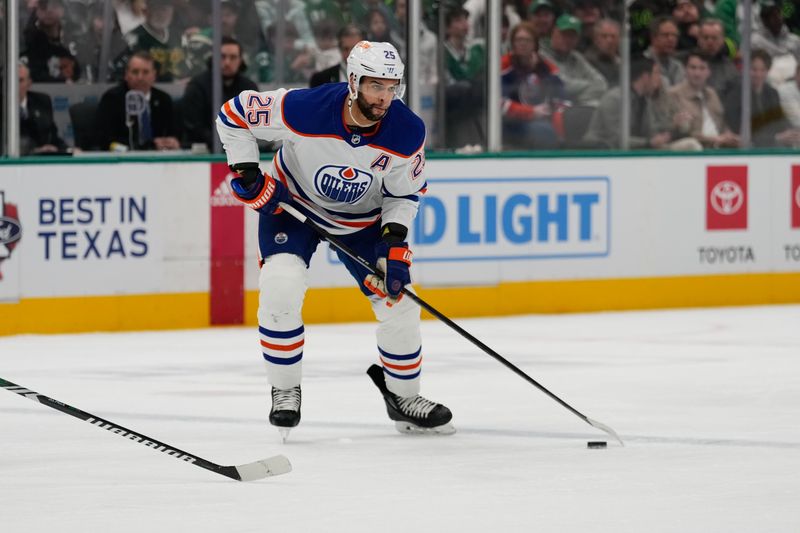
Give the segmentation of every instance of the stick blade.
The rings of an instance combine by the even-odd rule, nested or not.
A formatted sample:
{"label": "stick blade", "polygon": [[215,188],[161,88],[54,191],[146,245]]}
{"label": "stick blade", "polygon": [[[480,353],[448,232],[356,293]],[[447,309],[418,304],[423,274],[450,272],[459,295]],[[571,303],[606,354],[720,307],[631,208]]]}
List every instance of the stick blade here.
{"label": "stick blade", "polygon": [[621,438],[618,435],[612,428],[602,423],[587,417],[586,420],[592,426],[603,431],[616,440],[624,447],[625,445]]}
{"label": "stick blade", "polygon": [[288,473],[292,470],[291,464],[286,456],[282,455],[279,455],[242,465],[236,466],[235,468],[239,475],[241,481],[252,481]]}

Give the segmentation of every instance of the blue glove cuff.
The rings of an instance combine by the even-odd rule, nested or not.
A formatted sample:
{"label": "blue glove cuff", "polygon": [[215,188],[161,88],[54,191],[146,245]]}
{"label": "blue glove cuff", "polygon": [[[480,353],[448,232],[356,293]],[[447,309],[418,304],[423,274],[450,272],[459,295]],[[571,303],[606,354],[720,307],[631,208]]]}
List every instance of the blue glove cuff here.
{"label": "blue glove cuff", "polygon": [[238,177],[233,179],[231,182],[231,187],[237,196],[245,200],[251,200],[256,197],[263,187],[264,183],[264,176],[260,172],[259,175],[255,182],[251,184],[249,188],[245,186],[243,179]]}

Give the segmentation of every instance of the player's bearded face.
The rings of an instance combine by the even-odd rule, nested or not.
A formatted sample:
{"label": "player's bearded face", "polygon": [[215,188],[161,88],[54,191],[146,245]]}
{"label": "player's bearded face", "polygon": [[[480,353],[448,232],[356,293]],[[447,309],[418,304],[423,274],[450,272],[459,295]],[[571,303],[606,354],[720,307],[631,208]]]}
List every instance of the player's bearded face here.
{"label": "player's bearded face", "polygon": [[382,119],[388,109],[388,103],[382,99],[375,103],[369,103],[364,94],[360,92],[357,97],[356,102],[361,113],[370,121],[377,121]]}

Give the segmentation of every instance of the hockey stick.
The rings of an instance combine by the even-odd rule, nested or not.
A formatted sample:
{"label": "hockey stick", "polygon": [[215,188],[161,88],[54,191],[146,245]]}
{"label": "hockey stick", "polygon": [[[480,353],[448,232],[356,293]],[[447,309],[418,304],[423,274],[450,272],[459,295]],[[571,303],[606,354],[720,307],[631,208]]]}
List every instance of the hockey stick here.
{"label": "hockey stick", "polygon": [[[401,292],[415,302],[421,307],[436,317],[479,348],[484,352],[494,358],[528,382],[533,385],[574,414],[590,425],[606,433],[615,439],[624,447],[623,441],[612,428],[581,413],[535,380],[515,365],[465,330],[413,292],[404,287]],[[383,277],[383,273],[378,271],[376,267],[360,256],[337,238],[315,223],[291,205],[281,202],[280,206],[300,222],[311,228],[323,238],[349,257],[357,262],[371,273]]]}
{"label": "hockey stick", "polygon": [[15,384],[4,379],[0,378],[0,387],[69,415],[80,419],[111,432],[205,469],[238,481],[252,481],[291,472],[291,465],[285,456],[280,455],[238,466],[222,466],[199,457],[114,423]]}

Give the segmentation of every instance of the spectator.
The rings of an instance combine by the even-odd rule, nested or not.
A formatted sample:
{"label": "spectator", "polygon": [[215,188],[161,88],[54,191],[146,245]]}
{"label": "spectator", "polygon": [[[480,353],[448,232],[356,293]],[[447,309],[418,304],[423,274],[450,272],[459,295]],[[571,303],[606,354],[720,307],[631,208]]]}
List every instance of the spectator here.
{"label": "spectator", "polygon": [[[255,13],[255,6],[250,0],[244,5],[238,0],[220,0],[220,24],[222,37],[227,37],[237,40],[242,48],[242,62],[252,68],[257,63],[257,59],[260,49],[267,56],[265,39],[259,28],[258,18]],[[200,61],[200,71],[205,69],[207,60],[211,53],[210,44],[213,36],[213,28],[209,26],[202,29],[199,34],[185,35],[182,40],[186,49],[186,40],[190,44],[202,45],[202,52],[204,56]],[[190,57],[195,61],[190,47],[186,54],[187,69],[191,72]]]}
{"label": "spectator", "polygon": [[594,24],[594,38],[592,46],[583,53],[588,62],[605,78],[609,88],[619,85],[620,71],[620,59],[619,55],[620,37],[620,26],[616,21],[609,19],[602,19]]}
{"label": "spectator", "polygon": [[507,148],[528,149],[551,149],[557,147],[561,135],[556,128],[562,114],[565,96],[563,81],[557,76],[557,67],[539,54],[538,40],[535,27],[530,22],[521,22],[510,31],[511,52],[501,58],[501,78],[504,143]]}
{"label": "spectator", "polygon": [[390,25],[389,19],[385,12],[381,9],[373,8],[368,11],[366,16],[367,40],[377,42],[392,42],[390,35],[391,26]]}
{"label": "spectator", "polygon": [[[661,88],[660,65],[648,57],[632,61],[630,70],[631,90],[629,137],[630,148],[641,149],[699,150],[703,148],[696,140],[688,138],[675,141],[670,130],[672,129],[662,104],[656,100]],[[620,87],[615,87],[604,95],[593,117],[585,138],[589,143],[606,148],[620,148],[623,125],[621,121],[622,91]]]}
{"label": "spectator", "polygon": [[334,37],[337,30],[347,23],[345,16],[349,18],[352,12],[343,1],[335,0],[306,0],[305,3],[306,16],[313,28],[316,25],[323,21],[330,22],[334,28]]}
{"label": "spectator", "polygon": [[[716,0],[713,9],[713,16],[721,20],[724,24],[727,43],[733,57],[741,41],[741,35],[744,28],[744,8],[742,0]],[[789,32],[800,36],[800,4],[795,0],[752,0],[751,19],[750,23],[751,39],[763,29],[761,13],[763,7],[777,6]],[[755,42],[751,42],[751,48],[755,49]],[[776,58],[773,54],[773,63]]]}
{"label": "spectator", "polygon": [[[239,0],[220,0],[220,24],[221,36],[238,40],[242,49],[242,62],[247,65],[256,64],[259,51],[266,50],[266,42],[259,28],[258,18],[252,1],[247,1],[244,7]],[[185,54],[185,67],[182,74],[186,76],[194,76],[204,71],[213,49],[213,31],[210,14],[206,7],[205,20],[201,20],[202,11],[198,13],[198,8],[204,7],[193,1],[190,6],[183,3],[181,11],[176,13],[182,15],[180,26],[189,26],[182,33],[181,41]],[[200,23],[202,27],[191,26]]]}
{"label": "spectator", "polygon": [[481,117],[482,113],[476,111],[484,108],[483,74],[484,68],[484,48],[482,44],[467,39],[470,28],[469,13],[466,9],[456,7],[450,9],[445,15],[446,38],[445,45],[446,90],[445,95],[445,143],[447,147],[460,147],[482,144],[484,138]]}
{"label": "spectator", "polygon": [[752,35],[751,46],[755,49],[763,49],[773,58],[786,55],[793,55],[796,61],[800,62],[800,36],[791,33],[784,22],[781,6],[773,0],[762,0],[760,14],[763,25],[759,30]]}
{"label": "spectator", "polygon": [[373,9],[378,9],[384,12],[387,20],[391,20],[392,14],[386,2],[382,0],[365,0],[358,2],[349,2],[348,11],[350,15],[350,20],[355,24],[362,28],[366,28],[368,25],[368,12]]}
{"label": "spectator", "polygon": [[53,117],[52,103],[50,96],[44,93],[29,91],[32,84],[29,69],[21,62],[18,67],[19,83],[20,117],[20,154],[25,155],[30,155],[65,152],[67,146],[59,136]]}
{"label": "spectator", "polygon": [[[772,63],[770,55],[765,51],[757,49],[752,51],[750,72],[751,78],[751,102],[750,117],[752,146],[757,147],[796,146],[800,147],[800,129],[793,129],[791,125],[783,111],[778,93],[767,81],[767,75]],[[740,83],[728,96],[725,108],[726,121],[737,134],[740,130],[742,115],[741,103],[742,99],[742,88]]]}
{"label": "spectator", "polygon": [[623,17],[623,9],[624,5],[617,0],[600,0],[599,2],[600,6],[605,18],[609,18],[617,21],[621,21]]}
{"label": "spectator", "polygon": [[[676,0],[673,10],[672,15],[678,26],[679,34],[677,49],[684,52],[697,48],[698,44],[700,17],[700,11],[698,5],[692,0]],[[724,46],[724,27],[722,31],[723,43]]]}
{"label": "spectator", "polygon": [[[311,50],[306,48],[297,48],[298,45],[304,43],[293,23],[285,22],[280,24],[276,24],[270,28],[268,33],[269,51],[269,60],[264,72],[260,73],[260,82],[272,82],[280,79],[290,84],[305,84],[312,73],[313,65],[313,55]],[[279,55],[278,48],[282,48],[283,65],[274,64]],[[279,26],[283,26],[283,42],[279,41]]]}
{"label": "spectator", "polygon": [[[408,13],[407,4],[407,0],[395,0],[393,10],[385,10],[386,15],[390,25],[390,30],[393,35],[398,38],[397,40],[405,45]],[[383,11],[386,6],[391,4],[391,1],[381,0],[375,0],[371,8],[377,8]],[[427,29],[429,28],[424,7],[423,5],[421,22],[423,27]],[[435,21],[438,26],[438,12]],[[403,55],[403,51],[399,50]]]}
{"label": "spectator", "polygon": [[313,25],[315,41],[316,46],[314,52],[314,57],[313,62],[315,71],[320,71],[334,66],[338,66],[340,62],[340,52],[337,45],[337,36],[338,26],[331,20],[321,20]]}
{"label": "spectator", "polygon": [[116,13],[116,17],[121,33],[125,36],[139,26],[145,23],[146,20],[147,0],[114,0],[114,8]]}
{"label": "spectator", "polygon": [[294,56],[312,51],[315,45],[310,22],[307,16],[305,3],[301,0],[255,0],[255,5],[262,31],[268,40],[274,35],[278,24],[291,24],[293,28],[294,42],[287,44],[287,49],[291,43],[291,50],[294,50]]}
{"label": "spectator", "polygon": [[184,33],[181,39],[181,45],[184,61],[180,71],[182,76],[192,77],[206,70],[208,60],[212,57],[213,49],[213,33],[210,28],[207,30],[191,31]]}
{"label": "spectator", "polygon": [[[222,0],[220,4],[220,22],[221,32],[223,37],[229,37],[235,39],[238,37],[239,27],[239,12],[240,6],[238,1],[234,0]],[[243,54],[242,58],[244,61],[245,57]]]}
{"label": "spectator", "polygon": [[[437,38],[426,25],[424,21],[420,25],[419,47],[420,53],[420,79],[422,84],[432,85],[437,83],[438,76],[437,71],[437,48],[438,50]],[[394,14],[396,26],[391,33],[391,43],[395,44],[402,57],[406,57],[407,51],[405,33],[405,29],[407,25],[407,0],[395,0],[395,9]]]}
{"label": "spectator", "polygon": [[543,51],[548,51],[550,48],[550,43],[551,35],[555,26],[556,16],[555,8],[550,0],[534,0],[530,5],[528,17],[528,21],[532,24],[536,32],[538,41],[538,47]]}
{"label": "spectator", "polygon": [[787,81],[778,87],[778,89],[782,108],[789,121],[794,128],[800,128],[800,62],[798,62],[796,69],[794,78]]}
{"label": "spectator", "polygon": [[445,58],[446,70],[449,78],[454,81],[472,81],[479,80],[484,67],[484,46],[479,42],[468,40],[469,26],[469,12],[465,9],[457,7],[448,11],[445,16],[446,39],[445,44]]}
{"label": "spectator", "polygon": [[[96,128],[99,144],[104,149],[109,149],[113,143],[137,150],[166,150],[179,148],[178,131],[173,109],[173,102],[169,95],[153,86],[156,78],[155,61],[147,52],[139,51],[131,56],[125,68],[124,80],[104,93],[99,103],[96,115]],[[129,92],[137,91],[143,95],[145,104],[141,113],[127,113],[126,97]]]}
{"label": "spectator", "polygon": [[671,17],[662,16],[655,19],[651,25],[651,45],[643,55],[658,62],[661,72],[662,83],[668,86],[676,85],[684,80],[685,74],[683,65],[675,56],[679,33],[677,25]]}
{"label": "spectator", "polygon": [[[720,20],[723,24],[728,48],[735,53],[738,48],[741,41],[741,33],[743,22],[744,9],[741,0],[717,0],[713,7],[713,12],[711,16]],[[757,32],[760,27],[760,21],[758,16],[759,10],[759,2],[753,0],[752,4],[751,33]],[[795,0],[786,0],[790,2]]]}
{"label": "spectator", "polygon": [[209,25],[211,14],[211,7],[209,2],[199,2],[195,0],[170,0],[173,10],[173,15],[171,25],[171,30],[184,38],[192,35],[198,32],[203,28]]}
{"label": "spectator", "polygon": [[711,72],[709,83],[723,102],[727,95],[739,82],[740,74],[733,61],[729,56],[725,41],[724,28],[722,22],[716,19],[706,19],[700,24],[699,43],[699,50],[706,59]]}
{"label": "spectator", "polygon": [[601,0],[574,0],[574,14],[581,23],[581,34],[577,49],[582,53],[589,49],[594,43],[595,37],[595,26],[603,17],[602,5]]}
{"label": "spectator", "polygon": [[[104,8],[102,3],[94,3],[88,9],[87,31],[80,36],[75,35],[72,41],[78,63],[83,66],[82,79],[88,83],[105,82],[111,78],[113,66],[110,61],[107,69],[106,78],[102,80],[98,79],[100,67],[100,58],[102,50],[104,27]],[[116,57],[127,49],[127,44],[120,32],[118,27],[114,26],[111,33],[110,50],[110,57]]]}
{"label": "spectator", "polygon": [[63,30],[64,8],[63,0],[38,0],[36,8],[32,13],[23,32],[24,41],[22,58],[27,64],[30,71],[30,76],[33,82],[69,82],[76,81],[81,74],[76,59],[63,42],[62,37]]}
{"label": "spectator", "polygon": [[[471,39],[482,37],[486,35],[486,0],[466,0],[462,6],[470,13],[470,30],[468,36]],[[503,0],[502,11],[502,17],[505,21],[505,27],[508,28],[517,24],[522,20],[517,7],[518,1],[514,0]],[[502,38],[501,42],[505,44],[507,39]]]}
{"label": "spectator", "polygon": [[147,5],[145,22],[133,30],[126,36],[130,49],[117,59],[117,71],[121,68],[122,64],[127,64],[127,57],[138,51],[148,52],[155,62],[157,73],[157,82],[167,82],[184,77],[185,54],[180,44],[180,35],[171,28],[174,13],[174,9],[171,0],[148,0]]}
{"label": "spectator", "polygon": [[[662,16],[671,15],[670,2],[662,0],[635,0],[628,8],[629,14],[631,49],[631,55],[640,55],[647,49],[650,44],[651,30],[651,25],[654,20]],[[618,5],[621,2],[613,2]]]}
{"label": "spectator", "polygon": [[688,135],[698,140],[705,147],[721,148],[728,147],[736,147],[740,144],[738,136],[731,131],[725,123],[723,106],[716,92],[708,83],[711,73],[707,58],[698,51],[692,51],[687,55],[685,64],[686,74],[686,80],[668,90],[675,111],[674,120],[676,131],[681,135]]}
{"label": "spectator", "polygon": [[364,39],[364,34],[360,28],[353,24],[347,24],[340,29],[337,35],[338,48],[341,58],[340,63],[322,71],[316,72],[312,75],[309,84],[310,87],[315,87],[327,83],[347,82],[347,59],[352,48],[359,42]]}
{"label": "spectator", "polygon": [[[88,0],[64,0],[64,17],[62,20],[61,41],[64,46],[75,57],[76,63],[80,64],[82,69],[86,67],[86,61],[82,59],[79,49],[88,39],[90,32],[91,18],[89,10],[90,4]],[[77,74],[79,78],[83,77],[83,73],[79,68]]]}
{"label": "spectator", "polygon": [[[192,78],[187,85],[181,103],[183,122],[183,129],[190,144],[199,143],[205,143],[211,150],[215,133],[213,126],[218,110],[213,105],[212,73],[210,67],[206,71]],[[223,37],[221,44],[221,72],[223,80],[222,91],[222,102],[226,102],[243,91],[248,90],[258,91],[256,83],[242,74],[247,69],[242,56],[242,48],[239,42],[229,37]]]}
{"label": "spectator", "polygon": [[552,34],[550,54],[543,51],[542,55],[557,66],[559,76],[563,81],[568,99],[577,105],[584,105],[595,106],[607,89],[607,84],[604,78],[576,49],[578,43],[581,25],[577,18],[568,14],[563,14],[557,19],[555,28]]}

